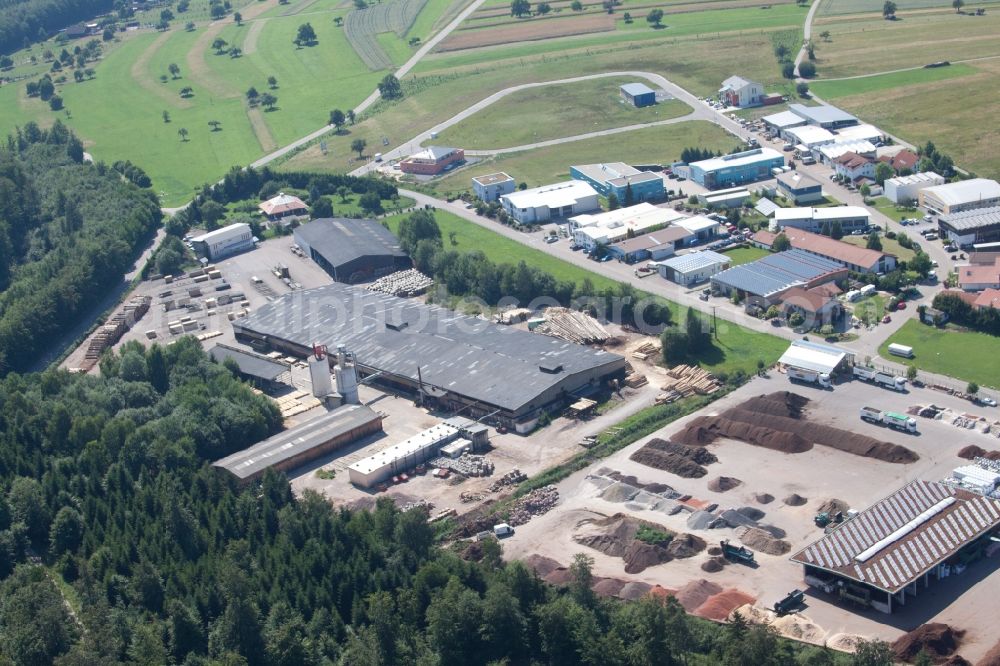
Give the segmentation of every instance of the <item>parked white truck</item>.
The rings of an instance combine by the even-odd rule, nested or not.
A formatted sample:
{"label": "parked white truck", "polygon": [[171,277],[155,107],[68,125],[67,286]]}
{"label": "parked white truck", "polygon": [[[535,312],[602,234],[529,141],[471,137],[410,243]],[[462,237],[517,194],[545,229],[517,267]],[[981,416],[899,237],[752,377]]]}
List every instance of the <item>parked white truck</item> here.
{"label": "parked white truck", "polygon": [[831,384],[830,375],[826,373],[822,373],[817,371],[793,367],[788,367],[787,372],[788,378],[793,381],[799,381],[807,383],[814,383],[824,388],[830,388]]}
{"label": "parked white truck", "polygon": [[866,421],[887,426],[894,429],[910,433],[917,433],[917,424],[915,420],[903,414],[880,410],[866,406],[861,408],[860,413],[860,418]]}
{"label": "parked white truck", "polygon": [[869,382],[902,392],[906,390],[906,378],[898,377],[886,372],[882,372],[875,369],[857,365],[853,367],[853,377]]}

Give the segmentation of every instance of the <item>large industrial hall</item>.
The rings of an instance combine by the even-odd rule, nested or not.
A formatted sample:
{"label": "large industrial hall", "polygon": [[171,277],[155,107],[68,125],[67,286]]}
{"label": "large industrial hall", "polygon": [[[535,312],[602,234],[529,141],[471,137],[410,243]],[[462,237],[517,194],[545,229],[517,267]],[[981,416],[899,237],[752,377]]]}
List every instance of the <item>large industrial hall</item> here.
{"label": "large industrial hall", "polygon": [[437,307],[335,283],[315,289],[287,294],[233,324],[238,341],[304,358],[316,343],[335,348],[342,344],[355,353],[360,375],[378,383],[416,396],[418,400],[477,419],[487,416],[522,433],[530,431],[543,410],[558,408],[568,400],[597,391],[607,379],[624,374],[625,359],[619,355],[512,328],[503,327]]}

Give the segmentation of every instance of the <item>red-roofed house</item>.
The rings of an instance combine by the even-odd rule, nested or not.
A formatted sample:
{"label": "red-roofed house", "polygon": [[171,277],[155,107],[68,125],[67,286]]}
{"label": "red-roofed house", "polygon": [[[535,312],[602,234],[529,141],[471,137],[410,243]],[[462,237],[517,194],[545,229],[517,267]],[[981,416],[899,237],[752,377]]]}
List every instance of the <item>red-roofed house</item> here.
{"label": "red-roofed house", "polygon": [[[855,272],[872,273],[888,273],[896,268],[896,259],[894,255],[861,247],[818,234],[786,226],[783,232],[790,242],[792,247],[832,260]],[[759,230],[753,237],[754,245],[768,249],[772,246],[776,234]]]}
{"label": "red-roofed house", "polygon": [[285,217],[307,215],[308,213],[308,208],[302,200],[294,196],[281,193],[272,198],[259,204],[258,209],[271,221],[278,221]]}
{"label": "red-roofed house", "polygon": [[850,151],[833,160],[833,165],[836,173],[842,177],[846,177],[853,181],[863,178],[875,179],[875,163],[871,158]]}
{"label": "red-roofed house", "polygon": [[957,267],[959,286],[965,291],[980,291],[988,289],[1000,289],[1000,259],[997,259],[994,264],[985,264],[962,266]]}
{"label": "red-roofed house", "polygon": [[915,173],[920,159],[917,154],[907,149],[903,149],[894,155],[880,157],[878,161],[887,163],[892,167],[896,175],[903,173]]}
{"label": "red-roofed house", "polygon": [[792,287],[783,293],[781,297],[781,308],[787,317],[797,312],[803,315],[808,323],[814,327],[831,323],[843,315],[843,306],[834,298],[824,293],[817,287],[806,289],[799,287]]}
{"label": "red-roofed house", "polygon": [[1000,309],[1000,289],[988,288],[979,293],[972,304],[974,308],[978,309],[989,308]]}

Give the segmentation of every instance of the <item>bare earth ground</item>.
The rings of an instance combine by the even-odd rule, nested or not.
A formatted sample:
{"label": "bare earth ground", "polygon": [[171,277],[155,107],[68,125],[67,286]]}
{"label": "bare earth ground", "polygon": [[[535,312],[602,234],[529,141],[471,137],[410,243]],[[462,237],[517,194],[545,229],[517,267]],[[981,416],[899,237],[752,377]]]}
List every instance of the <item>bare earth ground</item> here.
{"label": "bare earth ground", "polygon": [[562,19],[555,21],[543,21],[520,24],[506,24],[499,27],[453,33],[439,44],[436,51],[441,52],[527,41],[533,41],[573,35],[610,31],[615,29],[614,17],[606,14],[600,14]]}
{"label": "bare earth ground", "polygon": [[[691,530],[686,525],[687,512],[669,517],[659,512],[628,509],[626,505],[596,497],[600,489],[585,477],[605,468],[636,476],[641,483],[661,482],[695,498],[719,504],[720,508],[752,506],[766,513],[761,522],[783,529],[794,553],[822,535],[811,521],[820,503],[835,497],[862,509],[914,478],[940,480],[963,461],[954,454],[964,445],[974,441],[987,448],[997,442],[993,436],[958,429],[946,423],[919,419],[920,435],[905,435],[859,421],[857,409],[866,404],[903,411],[910,405],[934,403],[965,412],[970,404],[924,388],[902,395],[853,381],[829,393],[789,383],[784,375],[776,374],[767,379],[757,379],[710,407],[706,413],[718,413],[755,395],[789,389],[812,399],[810,419],[904,445],[918,452],[922,459],[911,465],[893,465],[818,446],[802,454],[784,454],[729,440],[708,447],[721,461],[708,467],[707,477],[687,480],[628,460],[649,437],[557,484],[562,498],[556,509],[522,527],[504,543],[507,558],[523,558],[536,553],[567,565],[575,552],[584,552],[595,558],[595,575],[641,581],[675,590],[703,577],[721,586],[737,588],[758,599],[757,607],[768,607],[794,587],[803,587],[801,569],[784,557],[758,553],[756,570],[732,563],[718,573],[707,573],[700,568],[708,555],[669,562],[630,576],[623,574],[622,562],[572,542],[575,526],[582,518],[622,513],[659,522],[671,530],[692,532],[715,546],[720,538],[735,538],[733,529]],[[962,575],[934,584],[901,612],[890,616],[838,606],[820,593],[807,592],[807,607],[801,614],[817,626],[805,635],[819,643],[844,633],[893,639],[918,625],[933,620],[969,631],[960,653],[974,662],[996,642],[992,619],[1000,606],[993,590],[1000,581],[996,560],[984,560]],[[739,478],[744,484],[723,494],[709,491],[707,481],[719,475]],[[667,438],[696,415],[691,415],[651,436]],[[808,499],[804,506],[786,506],[781,499],[794,492]],[[753,499],[757,493],[770,493],[776,500],[763,506]]]}

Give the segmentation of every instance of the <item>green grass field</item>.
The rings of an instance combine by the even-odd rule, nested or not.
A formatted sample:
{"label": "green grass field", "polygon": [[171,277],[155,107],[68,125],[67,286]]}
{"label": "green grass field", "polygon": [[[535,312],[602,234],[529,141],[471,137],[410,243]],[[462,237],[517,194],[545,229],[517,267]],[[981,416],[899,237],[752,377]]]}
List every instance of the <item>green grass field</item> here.
{"label": "green grass field", "polygon": [[758,260],[770,254],[768,250],[755,247],[740,247],[722,251],[723,254],[731,259],[733,267],[734,266]]}
{"label": "green grass field", "polygon": [[529,89],[516,92],[483,109],[460,123],[440,133],[437,142],[472,149],[505,148],[600,130],[679,117],[691,112],[690,107],[677,100],[670,100],[650,107],[636,108],[623,102],[619,95],[619,86],[624,83],[641,82],[637,79],[612,77]]}
{"label": "green grass field", "polygon": [[[908,261],[915,256],[915,252],[910,249],[904,248],[894,239],[890,239],[883,236],[881,238],[882,247],[884,252],[896,255],[899,260]],[[860,247],[866,247],[867,241],[867,236],[855,236],[851,235],[842,238],[843,241]]]}
{"label": "green grass field", "polygon": [[982,386],[997,387],[1000,383],[1000,338],[976,332],[955,330],[948,328],[941,329],[919,323],[915,320],[909,320],[878,351],[883,358],[897,360],[887,351],[888,343],[897,343],[913,347],[915,356],[909,361],[919,369],[977,383]]}
{"label": "green grass field", "polygon": [[868,95],[886,90],[900,87],[930,83],[975,74],[978,70],[966,64],[956,64],[948,67],[925,69],[924,68],[887,74],[868,76],[861,78],[832,81],[818,80],[810,85],[811,90],[824,99],[832,99],[854,95]]}
{"label": "green grass field", "polygon": [[613,158],[617,161],[647,163],[663,163],[676,160],[685,146],[699,146],[727,152],[733,147],[733,139],[716,125],[703,121],[691,121],[671,125],[651,127],[624,133],[498,156],[459,170],[440,180],[430,182],[439,194],[454,196],[471,188],[470,179],[474,176],[486,174],[501,170],[532,187],[568,179],[570,165],[592,163]]}

